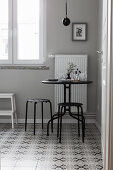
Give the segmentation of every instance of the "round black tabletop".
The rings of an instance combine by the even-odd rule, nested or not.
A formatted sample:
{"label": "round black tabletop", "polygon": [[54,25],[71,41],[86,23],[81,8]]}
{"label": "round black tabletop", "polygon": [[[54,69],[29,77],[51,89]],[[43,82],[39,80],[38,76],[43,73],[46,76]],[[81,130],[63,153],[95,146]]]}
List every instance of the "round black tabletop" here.
{"label": "round black tabletop", "polygon": [[94,81],[85,80],[83,81],[71,80],[54,80],[56,79],[52,80],[53,79],[49,80],[46,80],[42,81],[42,83],[47,84],[90,84]]}

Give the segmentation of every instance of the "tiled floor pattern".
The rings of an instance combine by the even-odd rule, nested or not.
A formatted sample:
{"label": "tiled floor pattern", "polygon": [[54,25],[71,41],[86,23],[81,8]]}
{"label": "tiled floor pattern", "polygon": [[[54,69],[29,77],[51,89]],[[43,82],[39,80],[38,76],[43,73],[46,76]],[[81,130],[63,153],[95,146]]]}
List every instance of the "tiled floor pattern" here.
{"label": "tiled floor pattern", "polygon": [[1,124],[0,127],[0,131],[1,163],[1,170],[103,170],[102,164],[101,145],[100,138],[100,134],[95,125],[93,124],[86,124],[86,132],[85,141],[86,142],[82,143],[82,139],[78,137],[77,128],[77,124],[63,124],[62,139],[62,143],[60,144],[57,139],[56,134],[56,125],[54,125],[54,131],[53,135],[50,131],[50,136],[46,136],[46,125],[44,125],[44,129],[42,130],[39,124],[36,127],[36,136],[33,135],[33,125],[28,125],[27,132],[24,132],[24,125],[22,124],[17,125],[14,130],[11,129],[11,125],[7,125]]}

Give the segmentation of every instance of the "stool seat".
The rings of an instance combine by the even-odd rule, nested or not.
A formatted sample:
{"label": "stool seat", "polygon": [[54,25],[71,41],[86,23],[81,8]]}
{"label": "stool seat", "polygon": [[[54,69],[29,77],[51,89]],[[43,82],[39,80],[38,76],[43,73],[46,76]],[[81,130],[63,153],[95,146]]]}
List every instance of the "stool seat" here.
{"label": "stool seat", "polygon": [[82,106],[84,104],[80,103],[76,103],[73,102],[69,103],[58,103],[58,106],[64,106],[62,107],[69,106]]}
{"label": "stool seat", "polygon": [[32,99],[26,100],[29,102],[50,102],[50,100],[49,99],[45,99],[40,98],[36,99]]}

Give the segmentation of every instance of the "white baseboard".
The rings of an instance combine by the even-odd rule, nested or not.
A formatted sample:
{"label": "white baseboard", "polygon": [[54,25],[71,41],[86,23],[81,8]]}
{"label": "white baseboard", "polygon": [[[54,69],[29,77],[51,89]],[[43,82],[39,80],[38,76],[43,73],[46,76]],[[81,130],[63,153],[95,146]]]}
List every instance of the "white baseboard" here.
{"label": "white baseboard", "polygon": [[[86,122],[87,123],[95,123],[96,121],[96,114],[85,114]],[[77,120],[73,119],[74,118],[69,118],[69,117],[67,114],[63,120],[63,123],[77,123]],[[11,123],[11,119],[0,119],[0,123]],[[18,123],[25,123],[25,119],[18,119]],[[36,123],[40,123],[43,121],[40,119],[36,119]],[[33,123],[33,119],[28,119],[27,122],[29,123]],[[44,119],[43,122],[46,123],[50,120],[48,119]],[[54,123],[57,123],[57,120],[54,120]]]}
{"label": "white baseboard", "polygon": [[101,126],[96,120],[95,124],[101,134]]}
{"label": "white baseboard", "polygon": [[[77,120],[73,119],[63,119],[63,121],[62,119],[63,123],[77,123]],[[11,120],[9,119],[2,119],[1,118],[0,123],[11,123]],[[95,125],[96,120],[94,119],[86,119],[86,123],[94,123]],[[25,119],[18,119],[18,123],[21,123],[19,124],[24,123],[25,123]],[[32,123],[35,121],[33,119],[29,119],[28,118],[27,123]],[[36,123],[40,123],[43,121],[40,119],[36,119]],[[48,119],[44,119],[43,122],[46,123],[50,120]],[[54,123],[57,123],[57,120],[54,120]]]}

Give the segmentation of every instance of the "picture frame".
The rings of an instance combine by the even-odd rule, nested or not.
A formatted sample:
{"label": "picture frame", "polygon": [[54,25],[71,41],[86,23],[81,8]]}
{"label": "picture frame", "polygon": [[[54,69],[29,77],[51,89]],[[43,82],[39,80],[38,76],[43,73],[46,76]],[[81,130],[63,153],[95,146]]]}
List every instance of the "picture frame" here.
{"label": "picture frame", "polygon": [[87,39],[87,23],[72,23],[72,41],[86,41]]}

